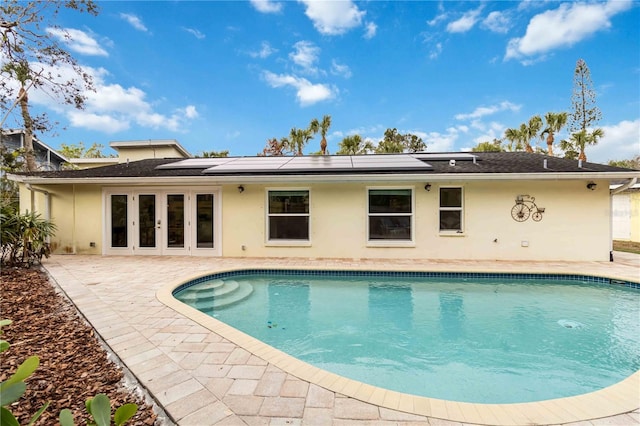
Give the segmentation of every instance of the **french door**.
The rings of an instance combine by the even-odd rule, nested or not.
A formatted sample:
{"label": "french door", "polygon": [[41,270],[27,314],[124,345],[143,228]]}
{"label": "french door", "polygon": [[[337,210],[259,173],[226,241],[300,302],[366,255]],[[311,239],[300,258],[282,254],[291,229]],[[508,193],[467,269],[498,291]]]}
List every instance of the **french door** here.
{"label": "french door", "polygon": [[159,189],[144,190],[123,188],[105,190],[106,221],[105,226],[105,254],[168,255],[200,255],[217,256],[221,255],[220,242],[220,225],[219,190],[210,188],[185,190]]}

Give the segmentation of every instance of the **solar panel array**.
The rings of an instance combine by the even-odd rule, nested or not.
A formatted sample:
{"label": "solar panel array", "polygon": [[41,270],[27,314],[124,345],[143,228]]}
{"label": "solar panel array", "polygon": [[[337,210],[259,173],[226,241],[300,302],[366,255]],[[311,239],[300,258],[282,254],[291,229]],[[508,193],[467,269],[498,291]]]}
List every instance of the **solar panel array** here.
{"label": "solar panel array", "polygon": [[421,171],[430,171],[434,168],[424,160],[440,161],[454,159],[461,161],[475,159],[473,154],[414,154],[359,155],[351,156],[286,156],[254,157],[232,157],[188,159],[158,166],[157,169],[203,169],[203,174],[268,173],[305,173],[356,172]]}

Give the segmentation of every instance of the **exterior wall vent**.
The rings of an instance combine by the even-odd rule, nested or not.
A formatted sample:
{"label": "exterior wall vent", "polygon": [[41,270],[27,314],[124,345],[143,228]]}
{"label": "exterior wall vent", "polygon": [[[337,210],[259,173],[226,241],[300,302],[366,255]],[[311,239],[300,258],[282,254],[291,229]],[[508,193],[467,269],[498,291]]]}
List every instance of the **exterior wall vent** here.
{"label": "exterior wall vent", "polygon": [[451,166],[455,166],[456,164],[456,160],[454,159],[450,159],[449,161],[449,165]]}

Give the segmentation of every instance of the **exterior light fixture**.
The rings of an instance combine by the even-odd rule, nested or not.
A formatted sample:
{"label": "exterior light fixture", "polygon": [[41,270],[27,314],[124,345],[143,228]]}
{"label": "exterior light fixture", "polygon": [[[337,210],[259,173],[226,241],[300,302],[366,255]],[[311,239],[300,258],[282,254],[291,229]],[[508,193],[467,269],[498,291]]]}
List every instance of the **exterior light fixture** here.
{"label": "exterior light fixture", "polygon": [[238,185],[238,189],[237,187],[239,193],[245,192],[243,191],[245,190],[244,186],[240,185],[239,187]]}
{"label": "exterior light fixture", "polygon": [[590,182],[586,185],[587,189],[592,190],[592,191],[596,189],[597,185],[597,184],[593,182]]}
{"label": "exterior light fixture", "polygon": [[432,186],[430,183],[427,183],[424,187],[424,188],[428,193],[431,189],[431,185]]}

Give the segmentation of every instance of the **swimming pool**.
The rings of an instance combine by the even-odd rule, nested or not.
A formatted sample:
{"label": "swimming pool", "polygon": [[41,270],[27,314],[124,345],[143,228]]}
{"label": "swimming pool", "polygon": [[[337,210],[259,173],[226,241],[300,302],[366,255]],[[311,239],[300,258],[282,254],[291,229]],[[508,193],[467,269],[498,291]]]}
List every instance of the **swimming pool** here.
{"label": "swimming pool", "polygon": [[493,403],[532,401],[579,394],[599,389],[628,377],[640,368],[639,290],[610,285],[608,279],[580,276],[546,276],[527,274],[377,273],[342,272],[329,275],[324,271],[239,271],[206,277],[186,283],[174,291],[175,296],[222,321],[281,350],[320,368],[373,385],[406,393],[451,400]]}

